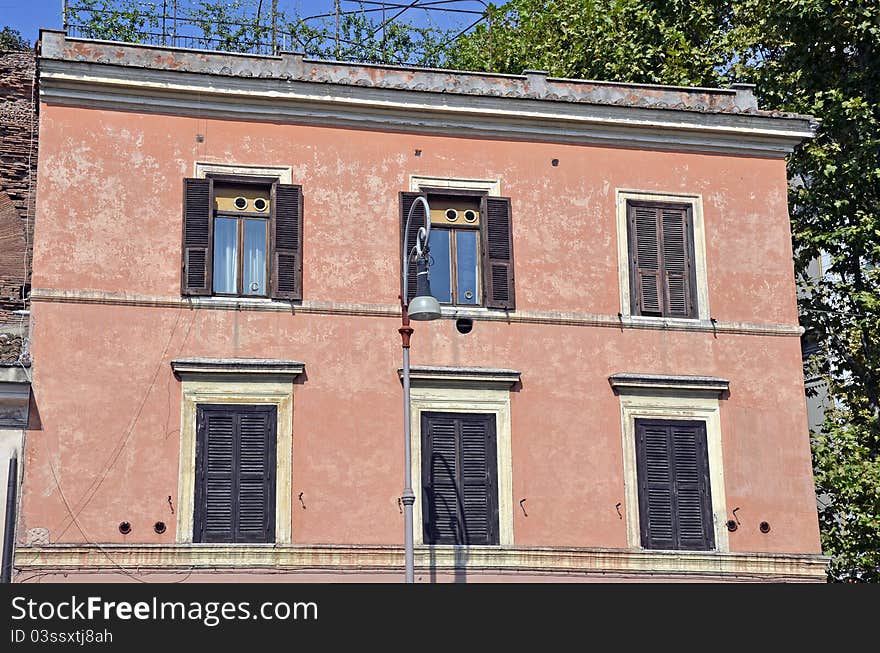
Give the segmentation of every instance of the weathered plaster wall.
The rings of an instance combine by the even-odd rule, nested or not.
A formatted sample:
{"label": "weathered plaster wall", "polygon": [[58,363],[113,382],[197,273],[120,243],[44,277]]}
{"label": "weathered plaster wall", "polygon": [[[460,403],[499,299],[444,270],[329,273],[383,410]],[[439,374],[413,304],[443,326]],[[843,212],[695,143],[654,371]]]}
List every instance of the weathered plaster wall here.
{"label": "weathered plaster wall", "polygon": [[[782,160],[407,135],[132,114],[43,106],[34,285],[38,290],[111,292],[118,297],[179,298],[181,177],[193,175],[194,161],[292,166],[294,182],[304,185],[305,300],[393,306],[399,289],[397,191],[409,189],[409,174],[496,179],[513,202],[517,310],[578,312],[616,316],[619,308],[614,188],[701,193],[704,202],[711,315],[720,321],[797,324]],[[34,391],[41,427],[29,434],[21,538],[32,528],[48,528],[50,542],[172,543],[175,537],[167,496],[177,497],[180,390],[168,363],[178,357],[275,357],[305,361],[307,378],[294,390],[293,543],[395,544],[401,539],[402,519],[397,502],[403,478],[401,389],[396,373],[400,358],[397,318],[45,302],[34,304]],[[471,335],[458,335],[451,320],[416,326],[412,364],[487,366],[521,370],[523,384],[511,397],[515,544],[523,546],[626,547],[623,484],[620,408],[606,377],[616,372],[713,375],[730,379],[730,396],[720,402],[728,509],[737,508],[742,527],[730,536],[730,551],[819,552],[798,338],[478,321]],[[150,526],[161,518],[170,528],[160,537]],[[126,519],[135,529],[125,537],[115,527]],[[764,519],[773,525],[769,535],[757,531]],[[525,497],[528,518],[518,507]]]}

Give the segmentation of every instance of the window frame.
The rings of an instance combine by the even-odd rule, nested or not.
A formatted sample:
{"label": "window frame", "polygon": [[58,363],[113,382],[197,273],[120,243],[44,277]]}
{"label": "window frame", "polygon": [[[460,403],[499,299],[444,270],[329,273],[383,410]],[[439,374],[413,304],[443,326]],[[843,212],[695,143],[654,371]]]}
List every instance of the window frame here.
{"label": "window frame", "polygon": [[[278,500],[277,458],[278,438],[278,406],[271,404],[235,403],[214,403],[198,402],[196,406],[196,419],[195,490],[193,504],[193,523],[192,542],[199,544],[209,544],[222,543],[235,545],[242,544],[271,544],[275,542],[276,518],[276,504]],[[208,419],[207,413],[229,412],[237,414],[248,413],[267,413],[272,417],[270,445],[267,449],[266,469],[272,491],[266,502],[266,514],[267,522],[265,536],[260,542],[233,539],[231,542],[222,542],[206,541],[204,531],[207,514],[207,475],[209,464],[205,444],[202,434],[207,435],[207,427],[200,435],[199,418]],[[235,468],[236,456],[233,454],[233,472]],[[237,487],[241,471],[238,479],[234,479],[234,487]]]}
{"label": "window frame", "polygon": [[[715,388],[697,387],[672,380],[661,387],[638,380],[624,385],[615,382],[611,376],[613,386],[620,399],[626,527],[628,546],[636,550],[653,551],[642,547],[639,511],[635,419],[684,421],[696,420],[705,421],[715,547],[714,552],[729,552],[728,532],[726,526],[727,515],[720,413],[720,396],[724,392]],[[681,549],[682,554],[692,553]]]}
{"label": "window frame", "polygon": [[[661,202],[629,199],[626,203],[627,217],[627,237],[629,252],[630,313],[639,317],[651,317],[663,319],[696,319],[699,309],[696,285],[696,260],[694,244],[693,206],[688,203]],[[638,269],[634,253],[637,249],[636,236],[632,229],[631,212],[640,207],[655,210],[669,209],[678,211],[685,210],[685,229],[688,264],[688,299],[691,309],[688,316],[669,316],[669,299],[667,295],[665,277],[666,263],[662,254],[664,247],[658,242],[661,254],[658,258],[661,285],[658,289],[660,295],[661,315],[646,315],[643,308],[637,308],[639,302]],[[665,239],[661,221],[661,226],[658,232],[660,239]]]}
{"label": "window frame", "polygon": [[[687,325],[699,322],[710,325],[710,311],[703,198],[701,194],[649,190],[616,188],[615,193],[616,215],[618,243],[618,281],[621,319],[630,322],[642,322],[664,324],[672,323]],[[691,246],[693,250],[692,282],[695,308],[693,317],[646,316],[637,314],[633,311],[632,290],[633,285],[631,268],[629,216],[629,202],[675,205],[679,207],[690,206]]]}
{"label": "window frame", "polygon": [[[205,178],[212,180],[210,204],[211,208],[210,243],[212,264],[210,274],[211,292],[210,297],[242,299],[270,299],[272,295],[272,264],[274,253],[274,239],[272,235],[275,218],[275,186],[281,182],[278,178],[270,177],[237,175],[218,173],[208,173]],[[214,221],[218,218],[236,218],[237,258],[236,262],[237,274],[236,283],[238,292],[234,294],[215,292],[213,268],[215,258],[214,239]],[[246,218],[265,221],[266,237],[265,278],[265,294],[246,294],[242,292],[244,273],[244,230],[243,223]],[[270,198],[270,212],[263,217],[256,213],[232,211],[221,211],[214,208],[217,183],[235,185],[258,186],[268,190]]]}
{"label": "window frame", "polygon": [[[636,438],[636,448],[639,515],[641,547],[646,550],[705,551],[715,551],[714,525],[712,514],[711,491],[711,483],[709,479],[708,442],[708,429],[704,419],[666,419],[637,417],[634,421],[634,431]],[[708,493],[708,504],[702,497],[700,506],[701,518],[710,521],[708,546],[704,548],[686,547],[680,546],[665,550],[655,546],[649,546],[645,543],[651,539],[650,526],[644,523],[642,517],[649,514],[648,498],[643,490],[642,473],[647,473],[647,459],[645,451],[639,448],[639,429],[651,426],[667,429],[676,426],[688,428],[696,426],[702,438],[702,446],[700,451],[706,459],[697,461],[699,477],[698,483],[701,489]],[[679,474],[675,464],[675,455],[673,451],[668,462],[674,478]],[[674,526],[677,532],[680,526],[680,513],[674,513]],[[705,463],[705,469],[701,468]]]}
{"label": "window frame", "polygon": [[[436,411],[424,410],[420,412],[421,459],[420,464],[421,471],[422,531],[422,541],[431,546],[445,545],[474,546],[497,546],[499,542],[498,469],[497,414],[489,412]],[[432,417],[445,414],[451,420],[464,420],[474,417],[485,417],[488,425],[487,432],[492,432],[494,458],[486,461],[490,474],[487,511],[489,519],[489,542],[459,542],[455,543],[427,541],[428,523],[424,518],[426,508],[429,502],[425,489],[432,467],[425,459],[427,452],[425,446]],[[463,496],[464,478],[462,474],[460,455],[462,447],[459,437],[456,441],[457,452],[456,459],[456,498]],[[464,518],[464,503],[461,499],[457,504],[461,509],[458,519]]]}
{"label": "window frame", "polygon": [[[484,259],[486,255],[484,240],[484,217],[480,214],[480,223],[475,225],[463,224],[443,226],[432,224],[432,230],[445,231],[451,234],[450,241],[450,276],[451,302],[440,302],[441,307],[448,307],[458,309],[486,308],[486,292],[484,276]],[[460,303],[456,301],[458,269],[457,262],[457,240],[453,235],[458,231],[474,231],[477,235],[476,241],[477,255],[477,279],[478,301],[473,303]],[[445,188],[425,186],[418,190],[426,194],[430,206],[432,196],[449,196],[477,199],[477,210],[481,211],[482,198],[490,194],[486,191],[452,188]]]}

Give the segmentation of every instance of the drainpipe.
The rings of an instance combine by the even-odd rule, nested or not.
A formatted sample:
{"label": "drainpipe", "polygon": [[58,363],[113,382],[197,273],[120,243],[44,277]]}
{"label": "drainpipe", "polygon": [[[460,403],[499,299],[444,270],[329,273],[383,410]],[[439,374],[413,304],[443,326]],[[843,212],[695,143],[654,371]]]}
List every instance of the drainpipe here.
{"label": "drainpipe", "polygon": [[0,583],[11,583],[11,577],[15,536],[15,531],[17,496],[17,457],[14,453],[9,462],[8,478],[6,500],[5,525],[2,564],[2,572],[0,572]]}

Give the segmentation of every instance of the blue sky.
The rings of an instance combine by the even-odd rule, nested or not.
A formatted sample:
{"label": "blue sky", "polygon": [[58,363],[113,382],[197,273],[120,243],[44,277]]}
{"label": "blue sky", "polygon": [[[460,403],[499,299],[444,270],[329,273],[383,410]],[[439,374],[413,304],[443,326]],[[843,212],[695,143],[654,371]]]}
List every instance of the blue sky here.
{"label": "blue sky", "polygon": [[[63,0],[0,0],[0,28],[7,25],[17,30],[31,42],[36,41],[40,27],[61,28],[62,24],[61,16]],[[334,0],[279,0],[279,9],[293,13],[293,9],[301,16],[332,12]],[[456,26],[465,27],[477,17],[455,13],[434,11],[430,13],[434,25],[451,28]],[[450,3],[450,8],[469,9],[481,9],[481,4],[473,0],[461,0],[460,2]],[[411,11],[409,15],[414,23],[424,24],[425,11]],[[357,4],[349,0],[343,0],[343,8],[356,8]],[[70,0],[72,5],[76,0]],[[389,0],[399,2],[403,0]]]}

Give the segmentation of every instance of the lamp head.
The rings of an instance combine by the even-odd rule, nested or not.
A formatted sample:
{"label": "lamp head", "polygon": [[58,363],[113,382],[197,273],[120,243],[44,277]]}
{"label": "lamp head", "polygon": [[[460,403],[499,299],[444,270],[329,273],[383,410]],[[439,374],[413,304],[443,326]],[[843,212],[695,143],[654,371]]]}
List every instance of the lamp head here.
{"label": "lamp head", "polygon": [[431,293],[428,268],[427,262],[421,257],[417,263],[417,286],[416,295],[408,304],[407,311],[409,318],[416,321],[427,321],[439,319],[441,315],[440,303]]}

